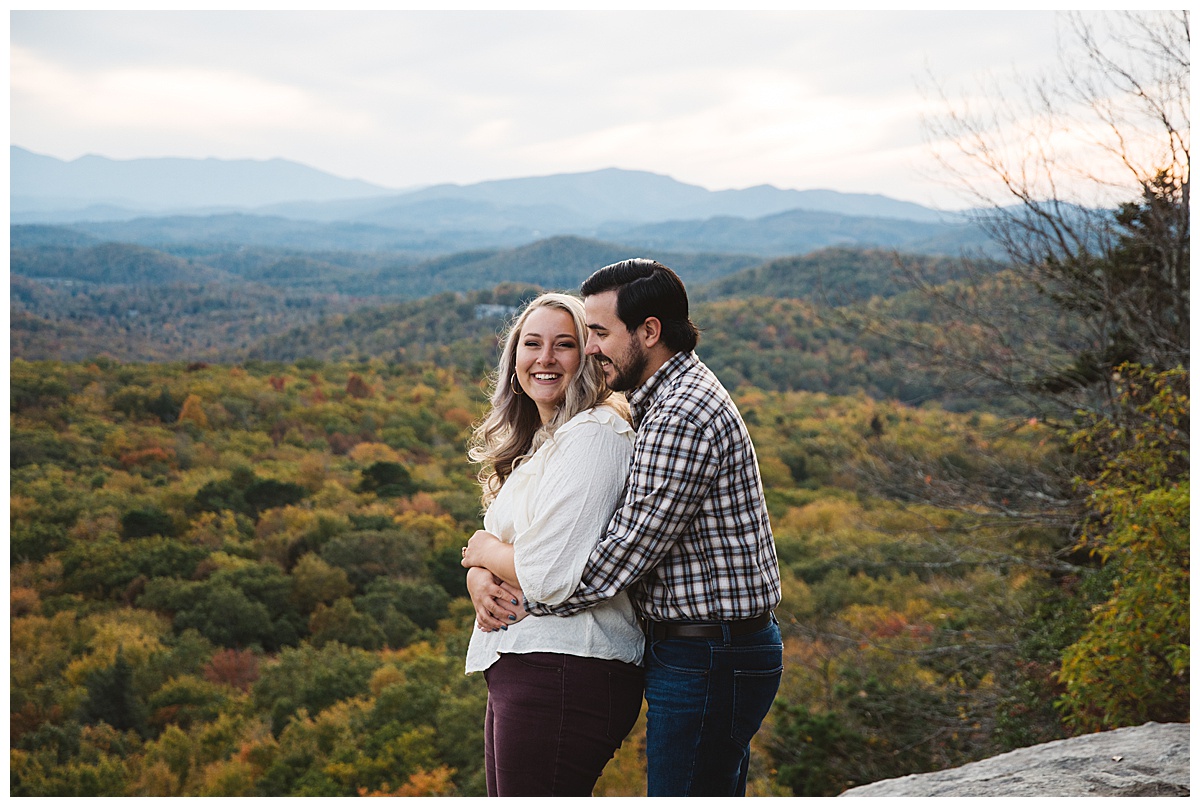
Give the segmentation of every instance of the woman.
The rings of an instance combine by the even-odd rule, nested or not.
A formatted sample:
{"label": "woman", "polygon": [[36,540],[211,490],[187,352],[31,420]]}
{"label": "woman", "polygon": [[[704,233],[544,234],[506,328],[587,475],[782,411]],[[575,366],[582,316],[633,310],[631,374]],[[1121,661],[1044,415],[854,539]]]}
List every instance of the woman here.
{"label": "woman", "polygon": [[643,685],[641,662],[644,638],[628,598],[622,594],[601,605],[569,617],[529,617],[501,625],[493,597],[518,607],[523,595],[551,605],[566,599],[577,587],[584,566],[622,496],[634,437],[624,399],[609,392],[595,363],[583,355],[587,333],[582,302],[568,295],[548,292],[530,303],[508,332],[497,372],[491,410],[476,431],[469,457],[483,465],[480,475],[485,511],[484,530],[513,546],[510,552],[488,553],[476,541],[462,551],[478,619],[467,654],[466,672],[484,671],[489,691],[485,725],[486,786],[490,796],[586,796],[639,715]]}

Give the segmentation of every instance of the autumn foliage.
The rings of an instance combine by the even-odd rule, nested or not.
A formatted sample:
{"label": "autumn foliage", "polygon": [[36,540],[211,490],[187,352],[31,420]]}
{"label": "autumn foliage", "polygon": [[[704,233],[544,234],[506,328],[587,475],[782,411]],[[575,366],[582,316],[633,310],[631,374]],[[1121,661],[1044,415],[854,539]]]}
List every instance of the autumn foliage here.
{"label": "autumn foliage", "polygon": [[[14,795],[481,795],[484,681],[461,671],[472,618],[457,549],[480,523],[478,495],[464,443],[485,402],[479,382],[443,369],[391,365],[221,366],[32,363],[13,361],[10,632],[11,790]],[[966,469],[971,446],[988,443],[1015,465],[1046,456],[1045,429],[984,412],[960,414],[852,396],[742,388],[734,393],[758,450],[782,571],[786,668],[778,702],[756,740],[749,790],[757,795],[832,794],[854,784],[957,764],[1008,749],[1018,736],[1060,737],[1089,720],[1127,719],[1121,697],[1157,677],[1186,692],[1186,624],[1178,619],[1187,566],[1178,513],[1187,496],[1186,482],[1147,496],[1166,476],[1128,475],[1126,469],[1168,454],[1187,407],[1179,382],[1129,375],[1146,417],[1121,436],[1098,424],[1088,439],[1110,441],[1095,481],[1097,516],[1087,547],[1131,573],[1096,601],[1095,628],[1076,633],[1085,652],[1062,666],[1069,683],[1054,695],[1056,665],[1031,660],[1028,618],[1065,584],[1037,566],[996,559],[1037,558],[1054,547],[1053,535],[1029,528],[1019,545],[946,509],[885,498],[861,486],[859,469],[881,450],[923,452],[933,467]],[[643,725],[638,725],[600,781],[597,793],[632,796],[644,793]],[[1023,689],[1035,668],[1047,687],[1042,710],[1030,708]],[[1088,702],[1074,724],[1061,724],[1049,702],[1065,693],[1064,704]],[[1169,718],[1173,694],[1142,716]],[[350,377],[369,378],[370,396],[356,397]],[[1107,661],[1132,649],[1141,665]],[[1128,609],[1156,616],[1129,622]]]}

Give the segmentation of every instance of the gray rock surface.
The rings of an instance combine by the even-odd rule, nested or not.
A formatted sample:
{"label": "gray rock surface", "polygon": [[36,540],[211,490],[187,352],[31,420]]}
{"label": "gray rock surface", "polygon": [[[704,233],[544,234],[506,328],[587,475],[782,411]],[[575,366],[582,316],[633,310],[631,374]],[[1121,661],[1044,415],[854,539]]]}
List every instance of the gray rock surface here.
{"label": "gray rock surface", "polygon": [[1015,796],[1072,797],[1077,796],[1190,796],[1190,724],[1151,723],[1062,740],[1021,749],[952,769],[885,780],[847,790],[840,796],[898,797],[950,796],[954,797]]}

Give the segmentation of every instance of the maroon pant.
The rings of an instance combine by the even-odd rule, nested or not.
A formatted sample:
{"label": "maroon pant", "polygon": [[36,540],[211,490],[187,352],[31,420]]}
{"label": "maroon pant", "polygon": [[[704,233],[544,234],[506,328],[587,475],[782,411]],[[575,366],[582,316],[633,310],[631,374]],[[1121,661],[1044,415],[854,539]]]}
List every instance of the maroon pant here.
{"label": "maroon pant", "polygon": [[644,682],[643,668],[623,662],[553,653],[503,654],[485,673],[489,692],[485,722],[485,755],[488,796],[589,796],[604,767],[635,723],[640,712]]}

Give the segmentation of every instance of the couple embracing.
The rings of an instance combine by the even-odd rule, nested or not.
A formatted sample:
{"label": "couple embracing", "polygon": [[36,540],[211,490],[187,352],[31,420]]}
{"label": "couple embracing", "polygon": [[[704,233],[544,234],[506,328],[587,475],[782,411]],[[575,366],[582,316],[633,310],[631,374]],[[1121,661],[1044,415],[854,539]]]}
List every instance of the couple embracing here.
{"label": "couple embracing", "polygon": [[782,641],[772,610],[780,600],[779,571],[755,453],[742,419],[725,389],[693,352],[698,339],[683,283],[672,270],[654,261],[636,258],[599,269],[581,287],[583,299],[551,292],[532,301],[516,319],[504,343],[489,413],[475,432],[470,458],[481,464],[485,523],[462,550],[468,588],[478,614],[467,657],[467,672],[484,671],[489,693],[484,731],[488,795],[589,795],[603,768],[637,720],[644,691],[647,708],[646,756],[649,795],[745,795],[750,741],[774,700],[782,672]]}

